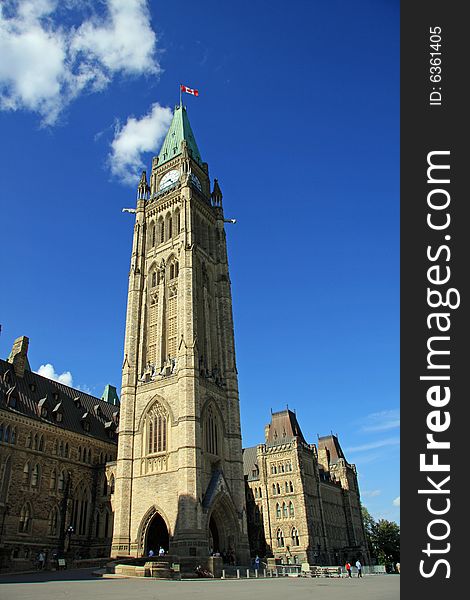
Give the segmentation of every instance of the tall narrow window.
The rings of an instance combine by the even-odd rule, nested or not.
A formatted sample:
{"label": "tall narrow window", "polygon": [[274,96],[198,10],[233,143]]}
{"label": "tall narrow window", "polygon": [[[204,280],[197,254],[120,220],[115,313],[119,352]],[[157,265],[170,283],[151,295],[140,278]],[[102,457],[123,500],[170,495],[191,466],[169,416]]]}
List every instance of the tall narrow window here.
{"label": "tall narrow window", "polygon": [[31,528],[31,521],[32,517],[31,510],[29,503],[23,505],[20,513],[19,524],[19,533],[29,533]]}
{"label": "tall narrow window", "polygon": [[23,472],[23,484],[25,485],[29,485],[30,479],[30,465],[31,464],[27,463],[24,465]]}
{"label": "tall narrow window", "polygon": [[281,508],[279,503],[276,503],[276,518],[279,519],[281,518]]}
{"label": "tall narrow window", "polygon": [[292,536],[291,534],[292,540],[292,545],[295,546],[299,546],[299,537],[297,529],[294,527],[292,530]]}
{"label": "tall narrow window", "polygon": [[294,517],[294,505],[292,501],[290,502],[289,503],[289,515],[290,517]]}
{"label": "tall narrow window", "polygon": [[285,519],[288,515],[287,507],[285,503],[283,503],[282,508],[283,516]]}
{"label": "tall narrow window", "polygon": [[280,547],[284,547],[284,538],[283,533],[281,529],[278,529],[276,537],[277,539],[277,546]]}
{"label": "tall narrow window", "polygon": [[[150,410],[146,420],[147,436],[147,454],[153,454],[167,451],[167,425],[168,417],[165,410],[160,403],[156,403],[152,409]],[[112,490],[114,487],[114,479],[112,476]]]}
{"label": "tall narrow window", "polygon": [[31,478],[31,486],[35,488],[39,487],[40,479],[40,468],[38,464],[36,464],[33,469],[32,471]]}
{"label": "tall narrow window", "polygon": [[158,222],[159,238],[159,242],[160,244],[164,243],[165,239],[165,231],[164,222],[162,218],[160,218]]}
{"label": "tall narrow window", "polygon": [[57,480],[57,473],[55,469],[54,468],[51,474],[50,485],[50,489],[51,491],[55,491],[56,490]]}
{"label": "tall narrow window", "polygon": [[211,406],[207,412],[206,425],[206,449],[210,454],[218,455],[218,432],[218,419]]}
{"label": "tall narrow window", "polygon": [[[156,358],[157,336],[158,301],[158,295],[154,293],[149,297],[148,320],[148,341],[147,362],[155,366]],[[156,272],[154,272],[152,276],[156,276]]]}
{"label": "tall narrow window", "polygon": [[49,535],[54,537],[57,536],[58,532],[59,512],[57,508],[58,507],[54,507],[51,512],[49,518]]}
{"label": "tall narrow window", "polygon": [[167,357],[172,358],[176,357],[177,345],[177,289],[174,285],[168,288],[168,295],[166,317],[166,324],[167,344],[166,351]]}
{"label": "tall narrow window", "polygon": [[64,471],[61,471],[59,475],[58,482],[58,491],[64,491],[65,487],[65,475]]}

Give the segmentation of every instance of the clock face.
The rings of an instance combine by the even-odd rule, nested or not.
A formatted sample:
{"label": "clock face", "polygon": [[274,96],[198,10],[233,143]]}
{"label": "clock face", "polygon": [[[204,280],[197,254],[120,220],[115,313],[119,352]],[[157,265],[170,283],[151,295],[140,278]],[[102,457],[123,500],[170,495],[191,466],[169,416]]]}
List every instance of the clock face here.
{"label": "clock face", "polygon": [[160,181],[159,188],[159,190],[162,190],[177,182],[179,178],[180,174],[178,170],[171,170],[164,175]]}
{"label": "clock face", "polygon": [[198,189],[200,191],[202,191],[202,186],[200,181],[197,176],[192,173],[191,174],[191,179],[192,181]]}

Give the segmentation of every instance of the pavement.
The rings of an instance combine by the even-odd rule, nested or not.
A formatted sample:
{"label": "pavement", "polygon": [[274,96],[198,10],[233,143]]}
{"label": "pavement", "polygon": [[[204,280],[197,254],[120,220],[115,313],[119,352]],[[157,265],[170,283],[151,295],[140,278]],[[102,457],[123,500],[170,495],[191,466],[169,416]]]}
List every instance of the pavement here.
{"label": "pavement", "polygon": [[141,600],[186,600],[190,594],[192,600],[253,600],[284,600],[288,597],[294,597],[298,600],[362,600],[400,600],[400,577],[396,575],[372,575],[361,578],[302,578],[286,577],[261,579],[223,580],[191,580],[173,581],[135,578],[129,579],[100,578],[93,575],[93,568],[50,572],[41,572],[0,576],[0,600],[82,600],[87,597],[94,600],[128,600],[134,598]]}

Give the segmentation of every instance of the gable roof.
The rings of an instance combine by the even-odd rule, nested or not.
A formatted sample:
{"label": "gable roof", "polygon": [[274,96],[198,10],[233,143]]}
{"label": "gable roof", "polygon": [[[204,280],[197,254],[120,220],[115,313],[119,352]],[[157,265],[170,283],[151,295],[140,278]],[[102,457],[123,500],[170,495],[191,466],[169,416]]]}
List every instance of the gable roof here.
{"label": "gable roof", "polygon": [[[115,430],[118,422],[119,408],[115,406],[84,392],[49,379],[31,371],[25,371],[23,377],[18,377],[12,364],[7,361],[0,359],[0,408],[14,413],[23,415],[42,423],[47,423],[66,430],[116,444],[117,438],[111,439],[108,432],[110,428],[109,423],[113,423],[111,430]],[[85,414],[90,426],[88,431],[84,430],[82,423]],[[62,412],[62,420],[58,422],[55,417],[57,411]],[[44,412],[40,409],[46,409],[47,415],[41,416]],[[10,402],[11,398],[15,399],[14,405]],[[98,404],[100,411],[94,410]]]}

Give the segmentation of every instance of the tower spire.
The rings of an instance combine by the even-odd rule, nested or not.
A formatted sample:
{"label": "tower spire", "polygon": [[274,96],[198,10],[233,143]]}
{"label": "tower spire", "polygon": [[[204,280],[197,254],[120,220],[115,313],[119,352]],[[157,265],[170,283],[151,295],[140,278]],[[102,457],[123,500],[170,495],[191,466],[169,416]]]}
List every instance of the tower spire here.
{"label": "tower spire", "polygon": [[180,101],[180,105],[175,107],[173,118],[166,136],[159,153],[158,158],[158,164],[159,166],[169,161],[182,153],[182,141],[186,141],[189,153],[192,159],[202,166],[203,162],[190,124],[186,109]]}

